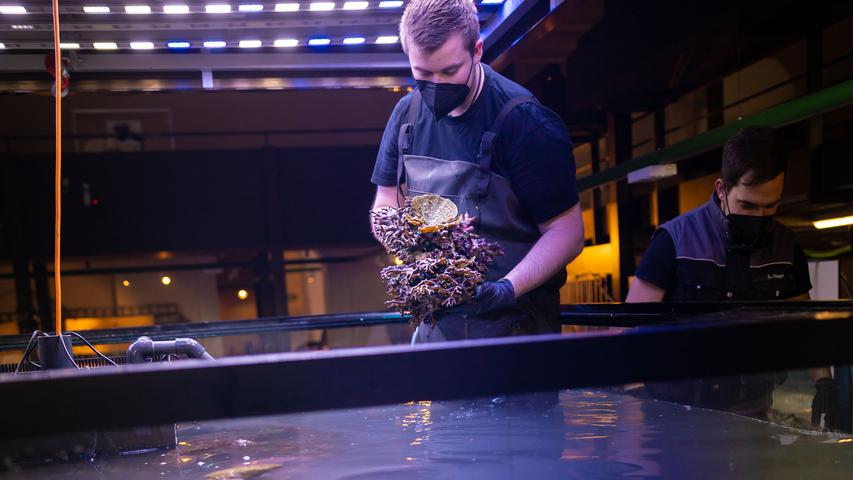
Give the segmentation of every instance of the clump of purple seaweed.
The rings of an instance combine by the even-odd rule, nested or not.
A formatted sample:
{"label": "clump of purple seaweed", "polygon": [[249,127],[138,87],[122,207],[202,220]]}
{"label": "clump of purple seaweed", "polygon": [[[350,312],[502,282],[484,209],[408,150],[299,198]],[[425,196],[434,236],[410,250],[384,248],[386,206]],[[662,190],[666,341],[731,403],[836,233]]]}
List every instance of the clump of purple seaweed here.
{"label": "clump of purple seaweed", "polygon": [[390,253],[400,260],[402,264],[387,267],[381,270],[380,275],[386,285],[389,298],[385,305],[404,314],[409,312],[413,324],[432,323],[436,311],[471,302],[474,298],[477,288],[484,280],[488,267],[503,251],[499,244],[489,241],[473,232],[474,218],[467,217],[435,227],[424,228],[413,213],[410,198],[402,208],[384,207],[371,212],[375,235]]}

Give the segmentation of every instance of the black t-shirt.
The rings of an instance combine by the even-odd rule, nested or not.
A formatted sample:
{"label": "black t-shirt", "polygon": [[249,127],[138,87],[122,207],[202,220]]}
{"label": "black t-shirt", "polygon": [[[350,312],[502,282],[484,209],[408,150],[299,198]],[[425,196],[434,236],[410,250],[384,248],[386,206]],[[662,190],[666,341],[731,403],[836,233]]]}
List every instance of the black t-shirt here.
{"label": "black t-shirt", "polygon": [[[677,260],[675,246],[671,236],[666,230],[660,229],[655,234],[650,244],[644,253],[640,264],[635,273],[636,277],[654,285],[668,292],[667,298],[676,287],[677,278],[676,273]],[[793,273],[796,282],[796,286],[793,296],[798,296],[810,291],[812,287],[809,275],[807,259],[801,247],[797,245],[795,250],[793,262]]]}
{"label": "black t-shirt", "polygon": [[[578,196],[575,181],[575,167],[571,140],[562,119],[555,113],[536,103],[526,103],[515,108],[507,117],[501,132],[497,132],[491,171],[508,179],[525,212],[534,223],[543,223],[577,204]],[[483,133],[489,130],[502,107],[509,99],[519,96],[531,96],[530,92],[484,65],[484,88],[469,109],[459,117],[444,117],[438,122],[426,105],[422,105],[414,130],[411,154],[447,160],[460,160],[475,163]],[[401,124],[405,123],[412,96],[411,92],[399,101],[389,119],[381,143],[371,180],[377,186],[396,186],[398,154],[397,142]]]}

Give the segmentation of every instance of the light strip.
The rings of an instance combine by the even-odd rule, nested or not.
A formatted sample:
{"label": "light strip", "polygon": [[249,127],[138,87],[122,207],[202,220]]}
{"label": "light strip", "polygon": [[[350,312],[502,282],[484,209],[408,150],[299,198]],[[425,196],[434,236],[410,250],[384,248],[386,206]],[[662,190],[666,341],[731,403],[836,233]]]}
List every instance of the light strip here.
{"label": "light strip", "polygon": [[27,12],[26,8],[22,6],[12,5],[0,5],[0,14],[26,14]]}
{"label": "light strip", "polygon": [[376,39],[376,43],[379,44],[392,44],[397,43],[398,39],[399,40],[398,36],[381,36]]}
{"label": "light strip", "polygon": [[335,9],[335,3],[331,2],[314,2],[310,4],[310,10],[315,11],[329,11]]}
{"label": "light strip", "polygon": [[130,45],[132,49],[137,50],[150,50],[154,48],[154,44],[151,42],[131,42]]}
{"label": "light strip", "polygon": [[110,13],[110,8],[107,6],[84,6],[83,9],[84,12],[90,14],[105,14]]}
{"label": "light strip", "polygon": [[404,1],[400,0],[385,0],[379,2],[379,7],[382,8],[397,8],[402,7]]}
{"label": "light strip", "polygon": [[0,49],[4,49],[6,48],[4,43],[0,42]]}
{"label": "light strip", "polygon": [[301,6],[297,3],[280,3],[275,5],[275,11],[280,12],[289,12],[298,11]]}
{"label": "light strip", "polygon": [[328,38],[313,38],[309,40],[308,44],[311,46],[322,46],[329,45],[332,41]]}
{"label": "light strip", "polygon": [[163,5],[163,12],[167,14],[185,14],[189,13],[189,6],[185,5]]}
{"label": "light strip", "polygon": [[368,8],[368,1],[348,1],[344,3],[343,10],[362,10]]}
{"label": "light strip", "polygon": [[295,47],[299,44],[298,40],[294,39],[277,39],[279,40],[275,40],[274,45],[276,47],[282,48],[283,47]]}
{"label": "light strip", "polygon": [[224,41],[205,41],[202,45],[206,48],[223,48],[227,46],[226,42]]}
{"label": "light strip", "polygon": [[30,30],[34,29],[34,26],[32,25],[12,25],[11,28],[17,30]]}
{"label": "light strip", "polygon": [[93,42],[93,47],[98,50],[114,50],[118,48],[117,44],[114,42],[95,42],[94,44]]}
{"label": "light strip", "polygon": [[260,4],[246,4],[242,5],[239,5],[238,10],[242,12],[256,12],[263,11],[264,6]]}
{"label": "light strip", "polygon": [[150,6],[144,5],[129,5],[124,7],[127,14],[150,14],[151,10]]}
{"label": "light strip", "polygon": [[262,41],[260,40],[241,40],[239,43],[239,47],[242,48],[258,48],[262,46]]}
{"label": "light strip", "polygon": [[815,228],[820,229],[824,229],[838,227],[842,226],[853,225],[853,216],[847,216],[845,217],[841,217],[823,220],[813,222]]}
{"label": "light strip", "polygon": [[488,5],[500,4],[504,2],[504,0],[482,0],[481,4]]}
{"label": "light strip", "polygon": [[72,50],[73,49],[79,49],[81,44],[77,43],[60,43],[60,49]]}
{"label": "light strip", "polygon": [[229,13],[231,10],[231,6],[227,4],[210,4],[205,6],[205,11],[208,13]]}
{"label": "light strip", "polygon": [[359,45],[364,43],[365,42],[365,38],[361,37],[348,37],[343,39],[343,44],[348,45]]}
{"label": "light strip", "polygon": [[171,42],[167,42],[167,47],[173,49],[186,49],[191,47],[191,45],[189,41],[169,41]]}

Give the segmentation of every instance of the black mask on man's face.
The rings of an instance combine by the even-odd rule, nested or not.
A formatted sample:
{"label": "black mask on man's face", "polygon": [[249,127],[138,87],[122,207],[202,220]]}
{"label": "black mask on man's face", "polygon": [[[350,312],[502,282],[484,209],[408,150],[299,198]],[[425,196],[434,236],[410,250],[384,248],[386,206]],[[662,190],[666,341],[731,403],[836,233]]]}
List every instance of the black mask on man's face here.
{"label": "black mask on man's face", "polygon": [[726,188],[725,192],[726,204],[726,209],[730,212],[726,215],[730,236],[730,245],[734,247],[750,249],[759,248],[764,245],[770,238],[774,224],[774,217],[771,215],[759,216],[736,214],[732,214],[727,201],[728,193]]}
{"label": "black mask on man's face", "polygon": [[473,70],[474,64],[472,57],[472,62],[469,74],[464,84],[447,83],[437,83],[425,80],[416,80],[417,86],[425,103],[435,116],[436,120],[440,120],[462,104],[470,93],[470,88],[468,85]]}
{"label": "black mask on man's face", "polygon": [[765,245],[772,233],[774,222],[773,216],[757,216],[734,214],[730,213],[727,217],[729,226],[731,246],[750,249],[759,248]]}

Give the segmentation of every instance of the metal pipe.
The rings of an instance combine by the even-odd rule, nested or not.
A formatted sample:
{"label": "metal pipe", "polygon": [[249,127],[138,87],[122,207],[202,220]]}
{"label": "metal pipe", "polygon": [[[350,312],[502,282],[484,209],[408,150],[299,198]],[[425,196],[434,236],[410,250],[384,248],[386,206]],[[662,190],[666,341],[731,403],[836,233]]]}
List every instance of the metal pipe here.
{"label": "metal pipe", "polygon": [[[375,326],[398,324],[406,324],[410,318],[393,312],[367,312],[293,317],[274,317],[242,320],[198,322],[96,330],[86,331],[87,339],[97,345],[133,342],[141,336],[146,336],[154,340],[164,340],[182,336],[204,338],[251,334]],[[562,324],[571,325],[634,327],[688,321],[699,315],[747,315],[759,312],[780,312],[849,311],[852,305],[849,300],[836,301],[782,302],[748,302],[623,304],[615,303],[566,305],[561,313]],[[24,349],[29,341],[29,335],[0,335],[0,351]]]}
{"label": "metal pipe", "polygon": [[162,355],[185,355],[191,358],[197,359],[212,360],[214,359],[199,342],[190,338],[178,338],[168,341],[154,341],[147,336],[140,337],[128,347],[127,354],[127,363],[144,363],[150,358]]}

